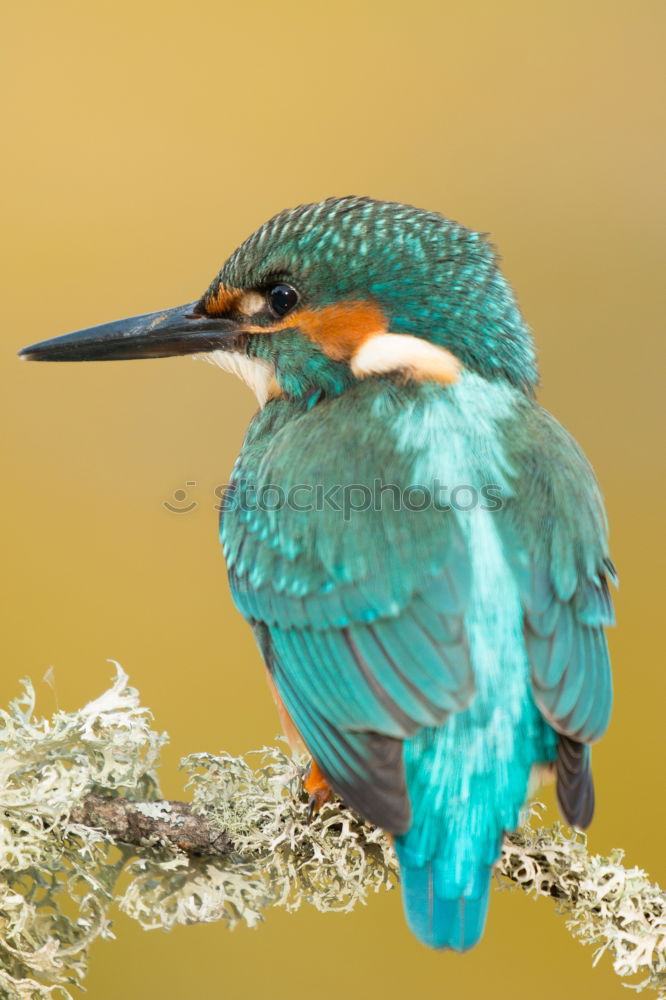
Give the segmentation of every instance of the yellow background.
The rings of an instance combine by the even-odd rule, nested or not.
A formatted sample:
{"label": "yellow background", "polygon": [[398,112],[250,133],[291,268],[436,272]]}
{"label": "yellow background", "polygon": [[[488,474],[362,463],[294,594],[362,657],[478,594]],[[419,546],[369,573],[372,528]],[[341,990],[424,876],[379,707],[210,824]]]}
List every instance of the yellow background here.
{"label": "yellow background", "polygon": [[[2,7],[3,203],[2,328],[4,623],[0,700],[5,703],[26,673],[38,680],[54,665],[58,703],[71,709],[102,690],[112,670],[105,657],[119,659],[172,741],[164,756],[163,791],[173,797],[182,793],[176,762],[186,752],[224,748],[236,753],[272,741],[278,727],[250,631],[232,608],[217,540],[213,488],[226,481],[255,402],[233,378],[191,359],[81,366],[21,365],[14,351],[26,343],[103,321],[197,298],[237,242],[278,209],[325,196],[356,193],[417,203],[493,234],[539,345],[544,402],[577,437],[593,462],[604,487],[622,585],[617,601],[619,626],[612,634],[617,696],[612,729],[594,754],[599,807],[590,840],[593,851],[625,847],[628,861],[663,879],[663,708],[666,692],[663,646],[664,151],[662,71],[665,9],[659,0],[431,2],[151,2],[147,0],[6,0]],[[495,893],[485,939],[467,956],[431,954],[409,937],[394,892],[347,916],[272,912],[258,932],[209,925],[150,935],[118,916],[115,942],[96,945],[87,986],[94,1000],[153,996],[319,998],[377,996],[624,997],[607,959],[593,971],[592,954],[573,941],[549,902]],[[171,514],[161,505],[188,482],[192,513]],[[39,682],[40,707],[48,715],[56,705],[53,691]]]}

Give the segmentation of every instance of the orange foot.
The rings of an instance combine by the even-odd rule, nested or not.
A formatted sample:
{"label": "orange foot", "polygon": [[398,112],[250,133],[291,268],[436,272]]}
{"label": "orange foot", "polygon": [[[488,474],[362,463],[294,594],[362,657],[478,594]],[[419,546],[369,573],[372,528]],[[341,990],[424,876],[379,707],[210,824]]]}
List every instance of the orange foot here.
{"label": "orange foot", "polygon": [[314,812],[319,810],[325,803],[331,799],[333,793],[331,788],[316,762],[312,759],[309,764],[306,771],[303,783],[305,789],[309,795],[308,814],[310,818]]}

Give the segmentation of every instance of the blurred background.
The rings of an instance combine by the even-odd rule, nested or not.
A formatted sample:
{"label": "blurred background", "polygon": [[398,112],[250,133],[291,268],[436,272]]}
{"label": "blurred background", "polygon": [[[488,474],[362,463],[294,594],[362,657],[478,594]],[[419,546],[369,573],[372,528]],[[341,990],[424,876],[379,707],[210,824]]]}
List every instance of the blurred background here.
{"label": "blurred background", "polygon": [[[622,586],[617,598],[619,628],[611,633],[618,698],[611,730],[594,753],[599,811],[589,839],[594,852],[624,847],[628,861],[664,880],[663,492],[664,488],[664,98],[662,80],[666,7],[656,0],[409,2],[262,2],[114,0],[6,0],[0,14],[3,159],[2,333],[4,624],[0,700],[5,704],[26,674],[36,680],[42,713],[79,706],[105,688],[113,669],[106,658],[119,659],[172,742],[164,754],[163,793],[174,798],[183,794],[177,761],[197,750],[241,752],[274,740],[278,725],[251,633],[232,606],[217,537],[215,488],[225,483],[256,403],[244,386],[210,366],[187,359],[77,366],[26,365],[14,357],[21,345],[82,327],[195,299],[241,239],[282,207],[348,192],[416,203],[492,234],[537,340],[542,374],[541,401],[574,433],[592,461],[604,488]],[[495,892],[484,942],[467,956],[429,954],[404,928],[398,894],[390,892],[349,916],[271,912],[258,931],[199,925],[166,935],[145,933],[118,914],[115,942],[97,944],[87,985],[94,1000],[160,996],[305,998],[428,995],[556,998],[625,996],[606,959],[593,971],[591,951],[574,942],[549,902]],[[40,679],[54,666],[55,691]]]}

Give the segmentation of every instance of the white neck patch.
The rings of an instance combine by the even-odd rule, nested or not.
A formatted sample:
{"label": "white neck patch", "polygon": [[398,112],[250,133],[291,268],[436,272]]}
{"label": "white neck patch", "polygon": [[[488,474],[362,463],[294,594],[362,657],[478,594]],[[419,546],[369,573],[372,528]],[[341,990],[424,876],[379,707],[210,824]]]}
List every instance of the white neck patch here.
{"label": "white neck patch", "polygon": [[461,363],[452,353],[445,349],[414,335],[387,333],[378,333],[365,340],[351,358],[352,373],[358,378],[399,371],[419,381],[435,381],[444,384],[452,384],[458,380],[461,370]]}
{"label": "white neck patch", "polygon": [[194,356],[201,358],[225,371],[237,376],[250,388],[255,395],[261,408],[265,406],[268,399],[279,394],[280,390],[275,377],[275,371],[270,362],[262,359],[250,358],[239,352],[219,350]]}

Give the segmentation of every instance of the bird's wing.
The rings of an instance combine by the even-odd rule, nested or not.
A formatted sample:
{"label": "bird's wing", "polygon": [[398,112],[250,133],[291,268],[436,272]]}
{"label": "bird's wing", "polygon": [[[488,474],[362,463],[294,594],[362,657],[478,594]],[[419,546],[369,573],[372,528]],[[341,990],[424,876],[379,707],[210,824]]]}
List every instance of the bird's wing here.
{"label": "bird's wing", "polygon": [[604,627],[613,623],[613,610],[607,579],[617,579],[607,548],[607,526],[603,505],[592,470],[575,441],[550,415],[532,402],[525,402],[516,418],[506,429],[506,450],[515,475],[511,495],[501,516],[506,542],[520,584],[525,614],[525,637],[535,701],[544,717],[560,735],[557,765],[557,789],[560,806],[569,823],[583,827],[591,820],[594,804],[588,744],[600,738],[608,725],[612,702],[612,678]]}
{"label": "bird's wing", "polygon": [[[470,380],[449,392],[433,387],[362,383],[339,398],[295,414],[289,401],[275,400],[254,420],[235,473],[233,501],[222,520],[222,537],[235,601],[254,628],[279,693],[301,736],[333,787],[370,820],[398,834],[411,823],[400,742],[424,727],[436,726],[471,703],[475,682],[465,625],[472,583],[469,553],[470,523],[458,511],[406,503],[407,490],[439,477],[443,484],[503,485],[502,508],[493,516],[521,591],[535,700],[546,720],[561,734],[557,787],[566,817],[582,825],[592,806],[586,741],[598,738],[607,724],[611,697],[610,671],[603,629],[611,610],[604,576],[608,569],[603,510],[593,475],[583,455],[563,429],[534,403],[510,390]],[[398,486],[401,498],[395,506],[389,493],[376,502],[377,477],[383,486]],[[321,487],[319,497],[307,492],[314,485]]]}
{"label": "bird's wing", "polygon": [[[234,599],[253,626],[280,697],[310,752],[335,790],[373,822],[397,833],[409,828],[410,814],[402,756],[402,741],[423,727],[440,725],[450,713],[466,707],[474,693],[474,679],[463,622],[471,586],[469,559],[460,526],[452,511],[407,509],[388,495],[378,503],[369,498],[376,475],[403,490],[419,482],[414,462],[419,442],[397,435],[396,412],[404,413],[404,402],[389,385],[382,394],[360,389],[352,398],[318,405],[315,411],[280,421],[281,401],[271,404],[278,413],[258,416],[267,425],[261,434],[253,427],[234,477],[259,487],[278,484],[284,501],[278,510],[258,509],[240,499],[243,486],[236,489],[237,509],[227,510],[222,519],[222,534]],[[305,511],[308,494],[298,486],[319,484],[330,496]],[[354,489],[332,493],[338,484]]]}

